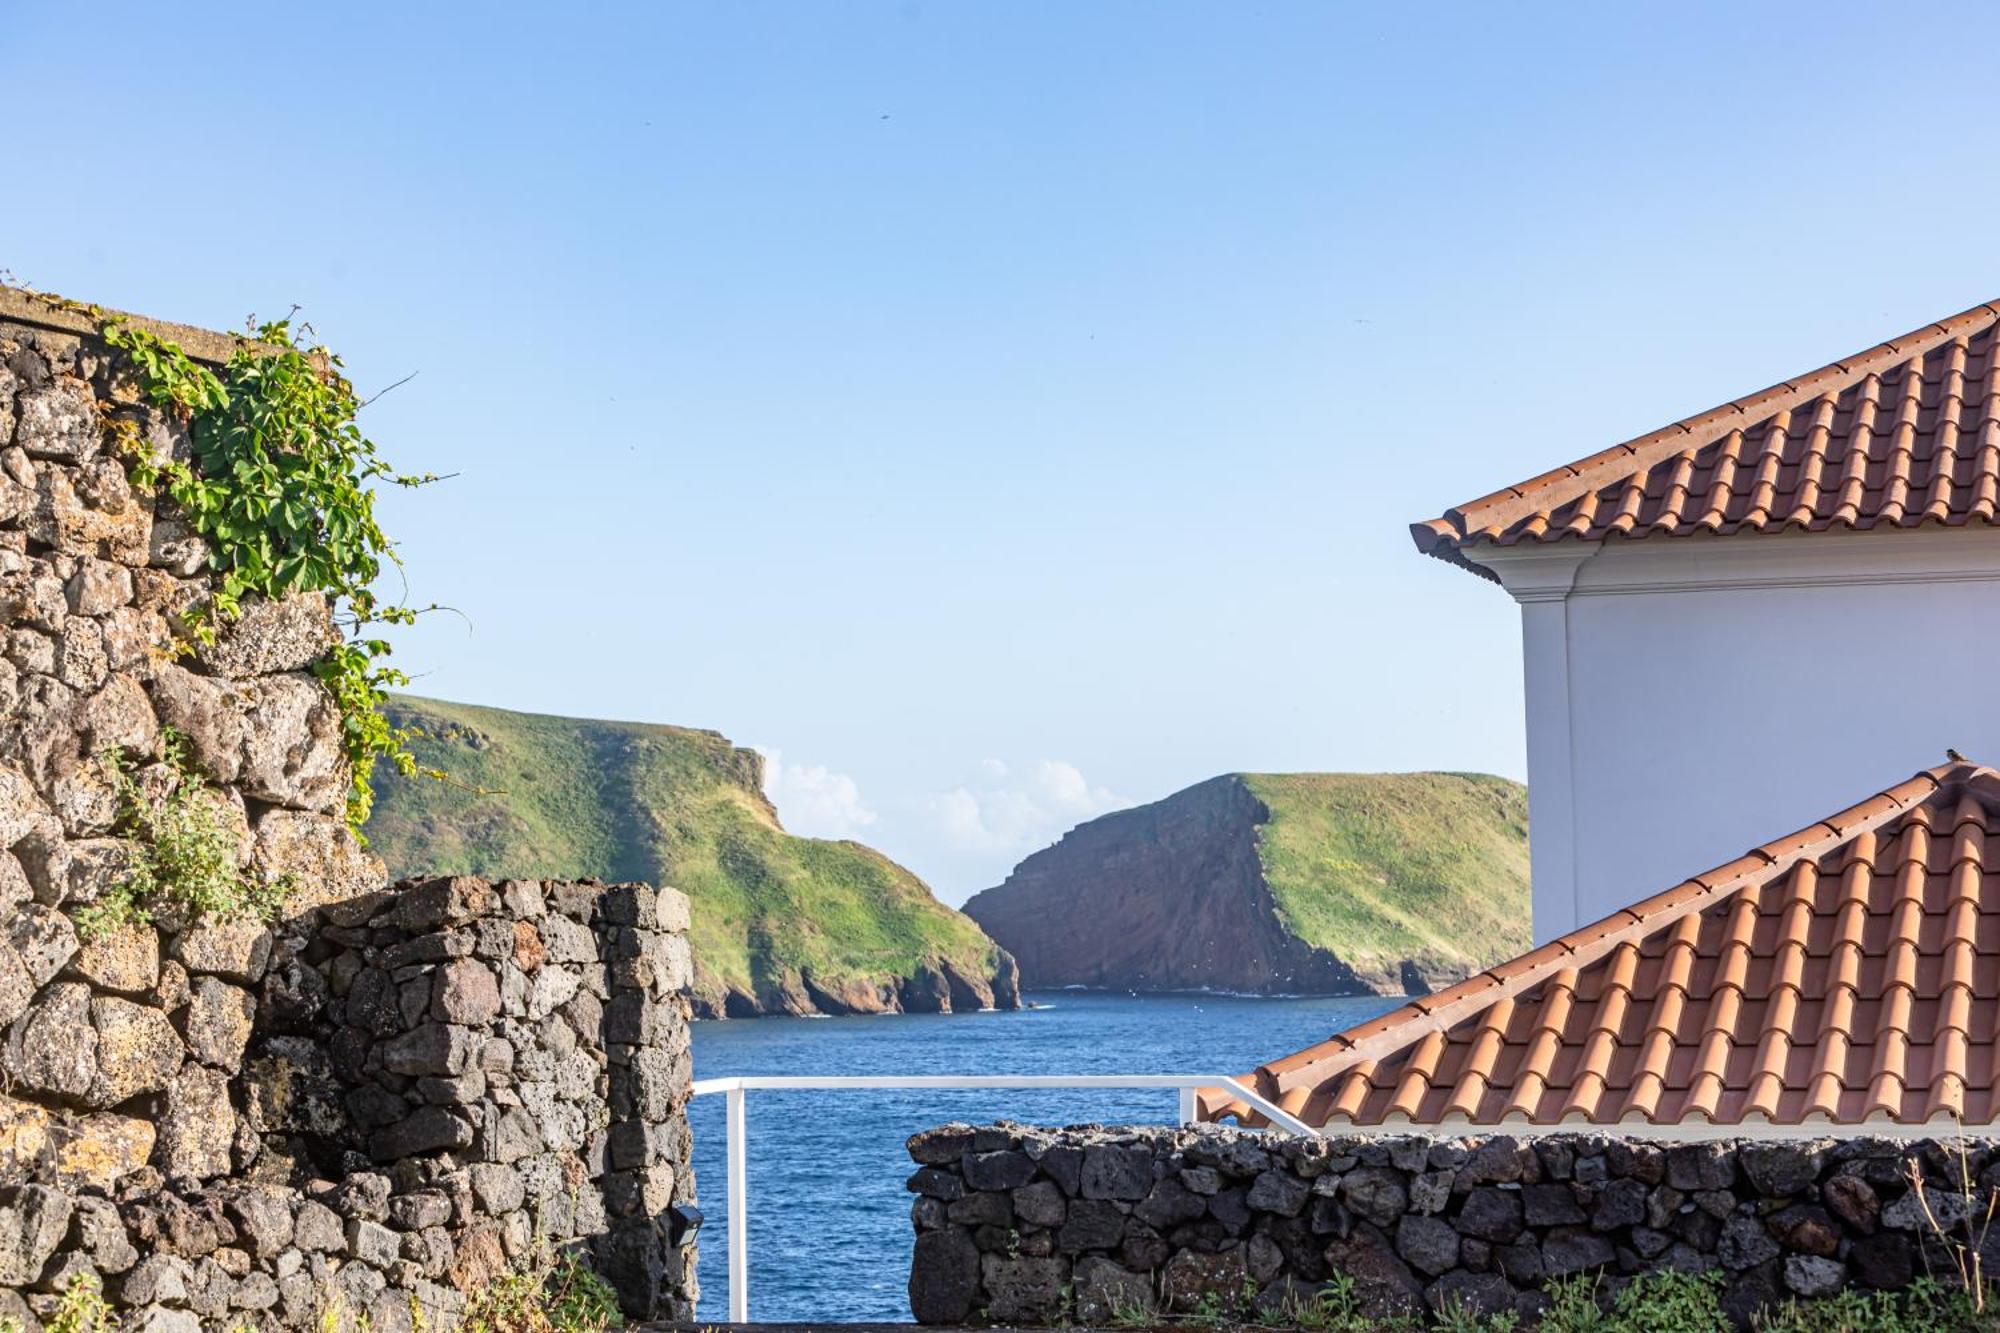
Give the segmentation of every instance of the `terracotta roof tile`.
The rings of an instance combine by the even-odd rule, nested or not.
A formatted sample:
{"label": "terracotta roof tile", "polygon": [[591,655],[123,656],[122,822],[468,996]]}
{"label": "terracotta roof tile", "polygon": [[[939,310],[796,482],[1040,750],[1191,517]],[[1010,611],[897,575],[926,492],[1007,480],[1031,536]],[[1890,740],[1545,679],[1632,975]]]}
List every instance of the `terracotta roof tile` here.
{"label": "terracotta roof tile", "polygon": [[1443,517],[1411,525],[1422,550],[1487,574],[1477,558],[1480,547],[1625,537],[1990,524],[2000,512],[2000,303],[1985,305],[1445,512]]}
{"label": "terracotta roof tile", "polygon": [[[1259,1092],[1311,1123],[1361,1127],[1406,1124],[1771,1123],[1962,1120],[1979,1126],[2000,1122],[2000,868],[1986,867],[1988,841],[2000,830],[2000,773],[1957,762],[1925,773],[1785,838],[1450,988],[1247,1075]],[[1210,1099],[1206,1112],[1253,1119],[1240,1104]]]}

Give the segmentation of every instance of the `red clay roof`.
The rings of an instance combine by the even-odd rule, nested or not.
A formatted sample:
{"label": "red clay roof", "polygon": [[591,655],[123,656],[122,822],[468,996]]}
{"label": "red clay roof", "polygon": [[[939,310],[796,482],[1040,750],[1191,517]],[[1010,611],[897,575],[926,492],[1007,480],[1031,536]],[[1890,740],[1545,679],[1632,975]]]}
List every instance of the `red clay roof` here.
{"label": "red clay roof", "polygon": [[[1919,775],[1848,810],[1448,989],[1259,1069],[1245,1081],[1306,1122],[1326,1126],[1711,1124],[2000,1121],[2000,864],[1985,866],[1989,843],[2000,850],[2000,773],[1955,762]],[[1209,1114],[1255,1118],[1217,1092],[1205,1104]]]}
{"label": "red clay roof", "polygon": [[2000,302],[1979,307],[1461,506],[1411,529],[1419,549],[1479,571],[1478,547],[1654,535],[1892,528],[1995,522],[2000,491]]}

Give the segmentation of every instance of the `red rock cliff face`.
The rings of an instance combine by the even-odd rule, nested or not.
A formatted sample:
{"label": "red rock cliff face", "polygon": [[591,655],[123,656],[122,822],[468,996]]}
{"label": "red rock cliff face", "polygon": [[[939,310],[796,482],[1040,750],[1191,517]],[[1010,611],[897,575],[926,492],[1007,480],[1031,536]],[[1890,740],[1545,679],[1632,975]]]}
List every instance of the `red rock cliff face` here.
{"label": "red rock cliff face", "polygon": [[1330,951],[1311,946],[1288,933],[1278,917],[1257,852],[1256,831],[1271,813],[1238,776],[1225,774],[1150,805],[1105,816],[1077,827],[1055,845],[1024,859],[1003,884],[974,896],[962,910],[1017,958],[1024,988],[1080,986],[1144,990],[1209,989],[1272,994],[1393,994],[1428,991],[1436,981],[1413,964],[1361,973]]}

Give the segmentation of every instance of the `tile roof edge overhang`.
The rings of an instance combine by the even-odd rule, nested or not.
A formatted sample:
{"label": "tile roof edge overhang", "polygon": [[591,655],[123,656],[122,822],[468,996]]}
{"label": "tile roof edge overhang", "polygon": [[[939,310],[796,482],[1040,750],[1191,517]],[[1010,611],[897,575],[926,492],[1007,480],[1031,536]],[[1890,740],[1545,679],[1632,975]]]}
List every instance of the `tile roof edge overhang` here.
{"label": "tile roof edge overhang", "polygon": [[46,293],[0,284],[0,319],[60,332],[89,336],[97,334],[106,319],[119,319],[146,329],[176,344],[194,360],[218,367],[227,362],[241,344],[255,342],[250,338],[96,306]]}
{"label": "tile roof edge overhang", "polygon": [[[1443,1032],[1500,999],[1517,996],[1563,969],[1585,967],[1627,940],[1642,937],[1717,901],[1749,883],[1769,879],[1897,818],[1952,782],[1979,784],[2000,800],[2000,772],[1966,761],[1954,761],[1924,771],[1855,805],[1611,915],[1562,936],[1433,995],[1422,997],[1307,1049],[1264,1065],[1244,1077],[1245,1082],[1296,1115],[1304,1104],[1287,1105],[1281,1078],[1293,1074],[1299,1083],[1321,1084],[1358,1064],[1390,1055],[1430,1032]],[[1631,1132],[1627,1123],[1575,1123],[1535,1126],[1541,1132]],[[1327,1128],[1392,1133],[1394,1124],[1334,1121]],[[1404,1121],[1403,1128],[1439,1132],[1440,1126]],[[1645,1122],[1653,1133],[1672,1131],[1676,1124]],[[1729,1123],[1744,1130],[1777,1127],[1746,1121]],[[1515,1132],[1528,1126],[1499,1125],[1494,1132]],[[1229,1108],[1213,1105],[1213,1114],[1232,1113]]]}
{"label": "tile roof edge overhang", "polygon": [[[1522,482],[1448,509],[1443,516],[1409,525],[1417,549],[1498,582],[1497,577],[1477,560],[1477,552],[1486,540],[1473,534],[1489,528],[1504,526],[1634,470],[1648,466],[1681,449],[1703,443],[1720,428],[1750,425],[1826,391],[1831,382],[1844,382],[1925,353],[1971,328],[2000,318],[2000,300],[1979,305],[1831,363],[1805,375],[1788,379]],[[1589,539],[1565,534],[1548,540],[1582,542]]]}
{"label": "tile roof edge overhang", "polygon": [[1740,1141],[1795,1142],[1862,1137],[1904,1142],[1965,1138],[2000,1140],[2000,1122],[1971,1124],[1944,1117],[1918,1122],[1902,1122],[1879,1116],[1848,1124],[1822,1118],[1793,1123],[1759,1120],[1654,1122],[1636,1118],[1613,1122],[1572,1120],[1554,1123],[1508,1120],[1495,1122],[1453,1118],[1434,1122],[1399,1120],[1365,1123],[1330,1120],[1318,1128],[1322,1137],[1380,1139],[1417,1135],[1454,1138],[1503,1137],[1526,1140],[1567,1136],[1627,1139],[1666,1144]]}

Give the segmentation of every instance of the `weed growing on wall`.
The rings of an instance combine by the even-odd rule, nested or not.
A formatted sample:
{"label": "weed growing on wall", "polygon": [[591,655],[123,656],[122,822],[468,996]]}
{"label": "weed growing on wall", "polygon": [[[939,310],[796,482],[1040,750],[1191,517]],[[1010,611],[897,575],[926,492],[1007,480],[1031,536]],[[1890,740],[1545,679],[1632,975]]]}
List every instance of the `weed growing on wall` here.
{"label": "weed growing on wall", "polygon": [[266,881],[238,867],[236,833],[226,817],[224,800],[189,758],[183,736],[167,727],[161,740],[167,789],[156,797],[145,791],[122,751],[108,751],[103,760],[113,780],[119,807],[119,828],[134,841],[134,862],[126,877],[75,916],[78,927],[90,937],[132,925],[149,922],[164,909],[213,922],[274,917],[290,886],[286,880]]}
{"label": "weed growing on wall", "polygon": [[503,1274],[472,1301],[458,1326],[462,1333],[600,1333],[623,1324],[614,1290],[575,1254],[546,1255],[531,1265]]}
{"label": "weed growing on wall", "polygon": [[[1733,1333],[1736,1327],[1722,1308],[1723,1273],[1645,1272],[1613,1289],[1598,1273],[1553,1280],[1543,1289],[1547,1301],[1536,1327],[1543,1333]],[[1162,1318],[1147,1304],[1115,1305],[1110,1322],[1114,1327],[1156,1329],[1297,1330],[1301,1333],[1521,1333],[1526,1326],[1512,1310],[1483,1316],[1461,1303],[1447,1301],[1435,1316],[1412,1314],[1386,1319],[1364,1312],[1351,1277],[1338,1273],[1315,1291],[1287,1299],[1254,1315],[1245,1308],[1230,1316],[1219,1298],[1176,1320]],[[1904,1292],[1844,1291],[1811,1300],[1796,1299],[1758,1313],[1751,1326],[1758,1333],[2000,1333],[2000,1323],[1978,1294],[1959,1286],[1921,1278]]]}
{"label": "weed growing on wall", "polygon": [[[103,1295],[99,1281],[95,1276],[79,1272],[71,1277],[54,1310],[44,1320],[41,1326],[45,1333],[114,1333],[120,1324]],[[0,1333],[23,1333],[19,1319],[9,1316],[0,1319]]]}
{"label": "weed growing on wall", "polygon": [[372,627],[412,622],[416,610],[380,601],[374,586],[395,552],[374,514],[376,484],[425,485],[435,477],[404,474],[389,466],[357,425],[360,402],[335,355],[299,337],[288,320],[260,324],[217,375],[199,364],[168,340],[122,318],[100,316],[102,336],[132,367],[147,401],[188,423],[193,459],[159,456],[128,423],[115,428],[135,484],[167,495],[209,547],[217,581],[210,601],[192,618],[192,633],[211,641],[217,624],[238,615],[243,599],[317,591],[326,594],[348,636],[313,667],[339,705],[352,780],[346,819],[358,833],[372,806],[371,778],[376,762],[385,760],[408,777],[421,773],[404,733],[390,724],[381,707],[389,690],[408,683],[407,675],[385,664],[391,646]]}
{"label": "weed growing on wall", "polygon": [[1988,1238],[2000,1209],[2000,1190],[1986,1189],[1983,1206],[1979,1201],[1970,1151],[1961,1128],[1947,1163],[1956,1169],[1949,1193],[1954,1199],[1969,1201],[1963,1216],[1953,1221],[1951,1212],[1942,1213],[1933,1207],[1930,1189],[1920,1161],[1914,1158],[1905,1163],[1905,1176],[1923,1217],[1926,1232],[1955,1270],[1958,1288],[1970,1293],[1976,1312],[1985,1313],[1988,1281],[1984,1266]]}

